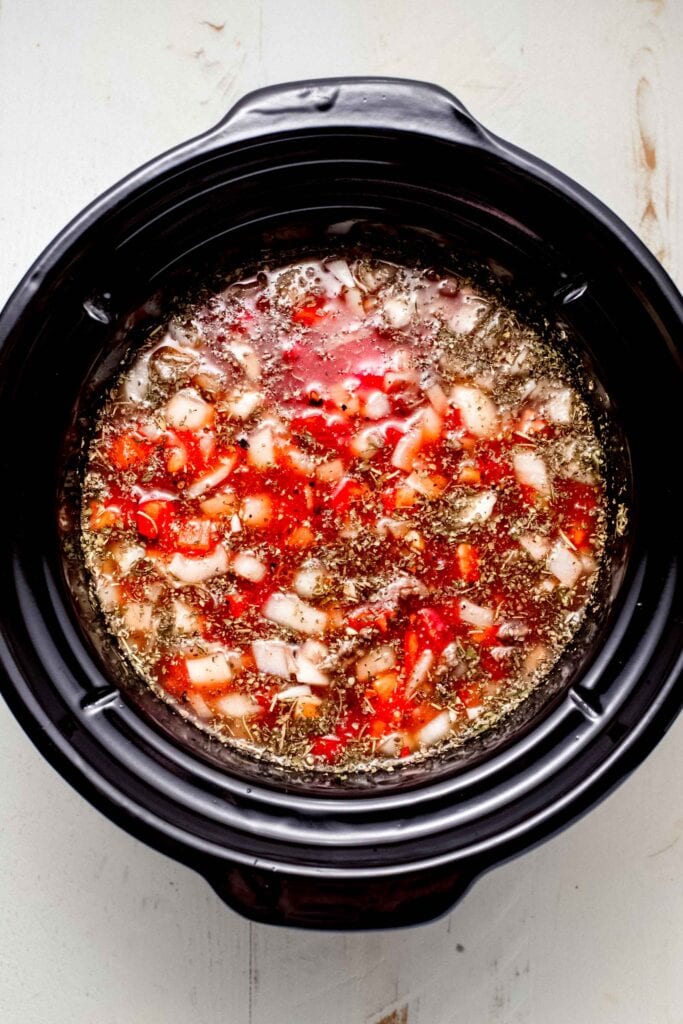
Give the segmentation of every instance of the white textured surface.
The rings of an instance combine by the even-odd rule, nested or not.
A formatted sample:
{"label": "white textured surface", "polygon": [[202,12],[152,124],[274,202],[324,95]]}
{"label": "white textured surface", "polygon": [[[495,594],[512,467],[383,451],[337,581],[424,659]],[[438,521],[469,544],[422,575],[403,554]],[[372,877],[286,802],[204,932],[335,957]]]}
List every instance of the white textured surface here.
{"label": "white textured surface", "polygon": [[[585,819],[544,846],[481,880],[448,918],[417,930],[350,937],[307,934],[250,925],[222,906],[199,878],[126,836],[87,805],[41,760],[3,705],[0,710],[0,1020],[7,1024],[308,1024],[407,1024],[681,1024],[683,1020],[683,798],[683,721],[679,723],[635,776]],[[437,81],[460,97],[487,126],[565,170],[611,205],[657,252],[680,283],[683,255],[681,208],[683,5],[675,0],[453,0],[449,3],[391,0],[220,2],[216,0],[0,0],[0,301],[51,236],[94,195],[144,160],[213,124],[242,93],[261,84],[303,77],[351,73],[396,74]]]}

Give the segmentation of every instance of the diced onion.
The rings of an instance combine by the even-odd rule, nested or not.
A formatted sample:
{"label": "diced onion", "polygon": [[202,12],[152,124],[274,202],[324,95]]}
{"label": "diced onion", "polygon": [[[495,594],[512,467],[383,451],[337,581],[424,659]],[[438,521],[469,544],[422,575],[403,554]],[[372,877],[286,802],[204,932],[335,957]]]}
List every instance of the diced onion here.
{"label": "diced onion", "polygon": [[234,718],[243,718],[252,717],[261,713],[263,709],[260,704],[247,695],[239,693],[231,693],[222,697],[215,702],[215,708],[224,716]]}
{"label": "diced onion", "polygon": [[226,656],[223,652],[216,652],[203,656],[187,658],[185,660],[188,677],[192,685],[208,687],[222,685],[230,681],[233,676],[233,672]]}
{"label": "diced onion", "polygon": [[208,721],[213,717],[213,713],[201,695],[197,693],[191,693],[187,695],[187,699],[197,716],[204,721]]}
{"label": "diced onion", "polygon": [[296,650],[294,655],[295,665],[295,675],[299,683],[317,686],[325,686],[329,685],[329,678],[304,652],[303,648]]}
{"label": "diced onion", "polygon": [[552,547],[546,563],[548,570],[557,578],[561,585],[568,587],[573,587],[582,574],[583,568],[580,557],[568,548],[565,544],[558,540]]}
{"label": "diced onion", "polygon": [[345,471],[344,464],[340,458],[332,461],[319,464],[315,471],[317,479],[324,483],[329,483],[336,482],[341,479]]}
{"label": "diced onion", "polygon": [[230,455],[221,459],[215,469],[199,477],[188,487],[186,493],[188,497],[192,499],[196,498],[215,487],[229,476],[235,466],[237,459],[236,455]]}
{"label": "diced onion", "polygon": [[432,650],[427,648],[419,656],[406,684],[405,693],[406,697],[411,697],[415,692],[427,679],[431,671],[435,661],[435,656]]}
{"label": "diced onion", "polygon": [[356,283],[350,268],[346,260],[340,259],[331,260],[325,264],[326,269],[342,284],[349,289],[355,287]]}
{"label": "diced onion", "polygon": [[408,472],[412,470],[414,461],[422,447],[423,439],[422,433],[419,429],[413,428],[409,430],[398,440],[391,458],[391,465],[398,469]]}
{"label": "diced onion", "polygon": [[396,655],[394,650],[391,646],[385,645],[381,645],[368,652],[357,661],[355,666],[356,676],[360,682],[364,682],[375,676],[381,675],[394,667],[396,663]]}
{"label": "diced onion", "polygon": [[499,416],[496,406],[490,397],[477,387],[465,385],[456,385],[451,390],[450,401],[459,409],[465,428],[476,437],[491,437],[498,433],[500,426]]}
{"label": "diced onion", "polygon": [[376,748],[376,752],[382,756],[396,758],[400,756],[401,751],[405,745],[405,735],[401,732],[392,732],[382,738]]}
{"label": "diced onion", "polygon": [[305,476],[313,476],[316,472],[317,463],[315,458],[311,455],[292,444],[286,444],[281,450],[286,460],[293,469]]}
{"label": "diced onion", "polygon": [[164,407],[164,417],[167,424],[175,429],[181,429],[191,431],[197,431],[209,425],[212,421],[214,414],[214,407],[202,399],[200,395],[190,389],[183,389],[171,397]]}
{"label": "diced onion", "polygon": [[127,629],[134,633],[149,633],[152,628],[152,621],[153,609],[150,603],[130,601],[126,604],[123,611],[123,621]]}
{"label": "diced onion", "polygon": [[296,701],[303,698],[312,696],[310,688],[308,685],[293,685],[275,695],[275,701]]}
{"label": "diced onion", "polygon": [[275,465],[276,457],[274,440],[272,428],[268,425],[264,425],[253,432],[249,437],[248,460],[253,467],[261,470],[269,468]]}
{"label": "diced onion", "polygon": [[265,618],[300,633],[311,634],[323,632],[327,624],[327,613],[315,608],[303,601],[295,594],[274,593],[268,599],[261,612]]}
{"label": "diced onion", "polygon": [[252,582],[260,582],[264,577],[266,573],[266,567],[262,561],[253,554],[246,552],[239,552],[234,557],[232,563],[232,569],[235,574]]}
{"label": "diced onion", "polygon": [[534,560],[539,561],[547,556],[549,549],[549,541],[541,535],[528,534],[524,534],[519,537],[519,544]]}
{"label": "diced onion", "polygon": [[388,534],[397,539],[403,539],[411,528],[409,523],[387,517],[382,517],[377,520],[376,527],[377,533],[384,537]]}
{"label": "diced onion", "polygon": [[376,420],[382,419],[388,417],[391,413],[391,404],[389,399],[384,392],[377,390],[373,390],[366,396],[363,406],[363,414],[367,419]]}
{"label": "diced onion", "polygon": [[320,595],[324,587],[325,575],[321,567],[317,566],[305,566],[296,573],[292,583],[293,588],[300,597],[310,599]]}
{"label": "diced onion", "polygon": [[571,391],[567,388],[554,389],[552,394],[542,404],[542,410],[547,418],[552,422],[559,424],[570,424],[572,417],[572,406],[573,400]]}
{"label": "diced onion", "polygon": [[251,647],[257,669],[261,673],[272,675],[287,679],[295,672],[295,661],[290,645],[278,640],[257,640],[252,643]]}
{"label": "diced onion", "polygon": [[200,583],[216,575],[226,572],[228,567],[228,557],[224,548],[219,544],[212,552],[204,556],[188,556],[178,553],[174,554],[169,563],[168,569],[171,574],[183,583],[192,584]]}
{"label": "diced onion", "polygon": [[519,641],[524,639],[529,633],[529,627],[523,619],[515,618],[511,618],[501,621],[498,627],[497,634],[500,639],[506,641]]}
{"label": "diced onion", "polygon": [[420,416],[420,425],[424,442],[432,443],[440,438],[443,428],[443,418],[434,409],[431,405],[427,405],[422,412]]}
{"label": "diced onion", "polygon": [[449,406],[448,399],[440,384],[436,383],[427,388],[426,395],[436,413],[440,416],[445,416],[448,412]]}
{"label": "diced onion", "polygon": [[263,396],[261,392],[252,390],[248,390],[236,395],[229,400],[226,404],[227,411],[231,417],[241,420],[247,420],[263,402]]}
{"label": "diced onion", "polygon": [[388,325],[393,328],[399,329],[405,326],[410,322],[412,310],[410,301],[398,298],[389,298],[384,301],[383,306],[383,315]]}
{"label": "diced onion", "polygon": [[260,379],[261,373],[261,369],[259,357],[251,345],[237,342],[233,342],[228,346],[228,350],[240,365],[244,371],[246,377],[252,381],[256,381]]}
{"label": "diced onion", "polygon": [[447,488],[449,482],[447,478],[438,474],[424,474],[413,472],[405,479],[405,485],[420,494],[432,499],[439,497]]}
{"label": "diced onion", "polygon": [[354,416],[358,414],[360,410],[360,399],[356,393],[356,389],[359,383],[358,378],[353,378],[341,383],[337,383],[331,386],[329,390],[329,397],[339,410],[348,416]]}
{"label": "diced onion", "polygon": [[537,644],[529,651],[524,660],[523,667],[524,672],[529,675],[538,669],[547,658],[549,653],[547,647],[541,644]]}
{"label": "diced onion", "polygon": [[97,578],[97,595],[104,611],[111,611],[118,607],[122,599],[123,593],[121,585],[106,577]]}
{"label": "diced onion", "polygon": [[550,484],[546,464],[543,458],[535,452],[527,449],[514,451],[512,459],[514,472],[520,484],[530,487],[544,495],[550,495]]}
{"label": "diced onion", "polygon": [[365,459],[371,458],[384,446],[385,440],[381,430],[377,427],[373,426],[364,428],[351,439],[349,446],[350,450],[354,456]]}
{"label": "diced onion", "polygon": [[122,573],[127,574],[130,570],[139,560],[145,556],[145,548],[140,545],[131,545],[122,543],[111,549],[111,554],[116,561]]}
{"label": "diced onion", "polygon": [[192,634],[198,632],[199,628],[199,621],[196,614],[185,602],[178,600],[173,600],[174,628],[183,633]]}
{"label": "diced onion", "polygon": [[495,492],[484,491],[475,494],[468,498],[466,505],[464,506],[460,515],[463,524],[468,525],[478,522],[486,521],[490,516],[496,503],[497,498]]}
{"label": "diced onion", "polygon": [[461,619],[469,624],[482,629],[490,627],[493,623],[494,619],[494,612],[491,608],[477,605],[466,598],[461,598],[458,603]]}
{"label": "diced onion", "polygon": [[421,747],[429,747],[441,741],[447,737],[451,730],[451,719],[448,711],[444,710],[438,714],[419,730],[415,735],[416,740]]}
{"label": "diced onion", "polygon": [[361,318],[365,316],[365,309],[363,303],[363,297],[359,288],[355,287],[353,288],[349,288],[345,296],[345,302],[349,309],[349,310],[353,315]]}
{"label": "diced onion", "polygon": [[299,650],[304,657],[315,665],[320,664],[329,654],[329,649],[323,642],[313,639],[309,639],[302,644]]}
{"label": "diced onion", "polygon": [[273,511],[271,498],[267,495],[255,495],[243,498],[240,513],[240,518],[242,523],[249,528],[261,529],[267,527],[271,520]]}
{"label": "diced onion", "polygon": [[448,323],[449,328],[456,333],[463,334],[468,333],[474,329],[485,307],[481,299],[474,295],[461,291],[457,297],[455,307],[449,318]]}
{"label": "diced onion", "polygon": [[227,487],[215,495],[208,498],[201,502],[200,506],[202,513],[210,518],[218,518],[228,515],[233,512],[236,506],[237,500],[235,493],[231,488]]}

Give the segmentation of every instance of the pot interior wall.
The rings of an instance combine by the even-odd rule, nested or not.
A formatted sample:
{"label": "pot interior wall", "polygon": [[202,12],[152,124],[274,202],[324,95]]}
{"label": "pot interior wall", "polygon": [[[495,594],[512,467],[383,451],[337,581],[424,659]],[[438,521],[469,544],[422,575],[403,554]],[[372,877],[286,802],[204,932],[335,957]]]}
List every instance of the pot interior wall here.
{"label": "pot interior wall", "polygon": [[[645,442],[638,428],[638,410],[623,366],[656,331],[614,240],[553,190],[509,168],[487,152],[423,141],[419,147],[379,135],[353,139],[327,134],[314,139],[280,140],[210,155],[199,169],[181,168],[165,179],[138,191],[91,226],[79,246],[43,283],[42,315],[33,321],[33,344],[15,361],[12,386],[14,402],[31,404],[52,427],[45,443],[43,464],[54,473],[20,473],[24,512],[17,522],[26,574],[44,572],[32,552],[31,537],[53,535],[54,493],[59,490],[60,536],[44,557],[56,588],[62,588],[62,554],[72,594],[70,637],[79,647],[79,670],[92,694],[107,693],[110,680],[123,687],[124,699],[178,745],[240,777],[314,792],[334,792],[339,783],[320,775],[291,779],[201,734],[135,681],[90,603],[79,556],[74,515],[82,438],[88,436],[103,388],[119,368],[131,335],[141,338],[173,297],[192,289],[199,276],[218,259],[242,266],[263,251],[304,249],[327,238],[331,247],[348,236],[329,234],[329,226],[355,222],[351,236],[377,224],[408,252],[428,245],[449,265],[453,253],[489,263],[503,282],[533,296],[550,318],[566,323],[576,341],[575,356],[597,381],[589,397],[609,460],[607,476],[612,517],[622,502],[631,509],[631,527],[639,517],[631,465],[640,463]],[[612,530],[595,615],[589,618],[547,683],[499,726],[470,747],[421,768],[412,768],[350,783],[357,793],[408,787],[462,770],[532,728],[582,676],[602,646],[617,613],[632,537],[631,529],[621,536]]]}

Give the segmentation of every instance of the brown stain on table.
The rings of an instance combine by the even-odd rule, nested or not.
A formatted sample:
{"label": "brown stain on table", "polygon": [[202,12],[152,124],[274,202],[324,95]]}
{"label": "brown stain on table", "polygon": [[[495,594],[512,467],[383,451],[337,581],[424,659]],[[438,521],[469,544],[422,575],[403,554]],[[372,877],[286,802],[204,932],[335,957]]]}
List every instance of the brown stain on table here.
{"label": "brown stain on table", "polygon": [[664,2],[646,1],[649,8],[649,16],[643,25],[643,36],[647,41],[634,53],[633,64],[635,83],[635,122],[634,143],[635,181],[637,201],[638,228],[642,238],[660,261],[666,262],[669,256],[667,237],[670,206],[670,175],[665,156],[666,131],[662,121],[662,114],[657,85],[658,65],[666,42],[657,20],[665,8]]}
{"label": "brown stain on table", "polygon": [[402,1007],[394,1010],[389,1014],[374,1022],[374,1024],[408,1024],[409,1019],[408,1015],[409,1011],[409,1007],[406,1005]]}

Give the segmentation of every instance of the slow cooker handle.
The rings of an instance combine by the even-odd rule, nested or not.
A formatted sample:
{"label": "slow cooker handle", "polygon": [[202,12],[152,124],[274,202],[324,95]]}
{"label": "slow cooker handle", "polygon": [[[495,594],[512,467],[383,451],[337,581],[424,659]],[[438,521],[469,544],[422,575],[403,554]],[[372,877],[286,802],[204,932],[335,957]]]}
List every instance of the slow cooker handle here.
{"label": "slow cooker handle", "polygon": [[372,77],[352,77],[303,81],[267,87],[247,94],[208,135],[207,141],[222,143],[225,139],[252,138],[284,131],[353,127],[388,131],[415,132],[432,135],[448,141],[493,148],[495,144],[494,137],[472,116],[461,102],[446,90],[429,83],[404,79]]}
{"label": "slow cooker handle", "polygon": [[361,930],[403,927],[430,921],[448,912],[466,892],[483,870],[482,866],[459,869],[451,865],[426,871],[412,871],[401,875],[376,878],[338,879],[321,874],[314,878],[299,877],[283,872],[239,865],[232,867],[222,863],[201,872],[223,902],[249,919],[275,925],[331,930]]}

